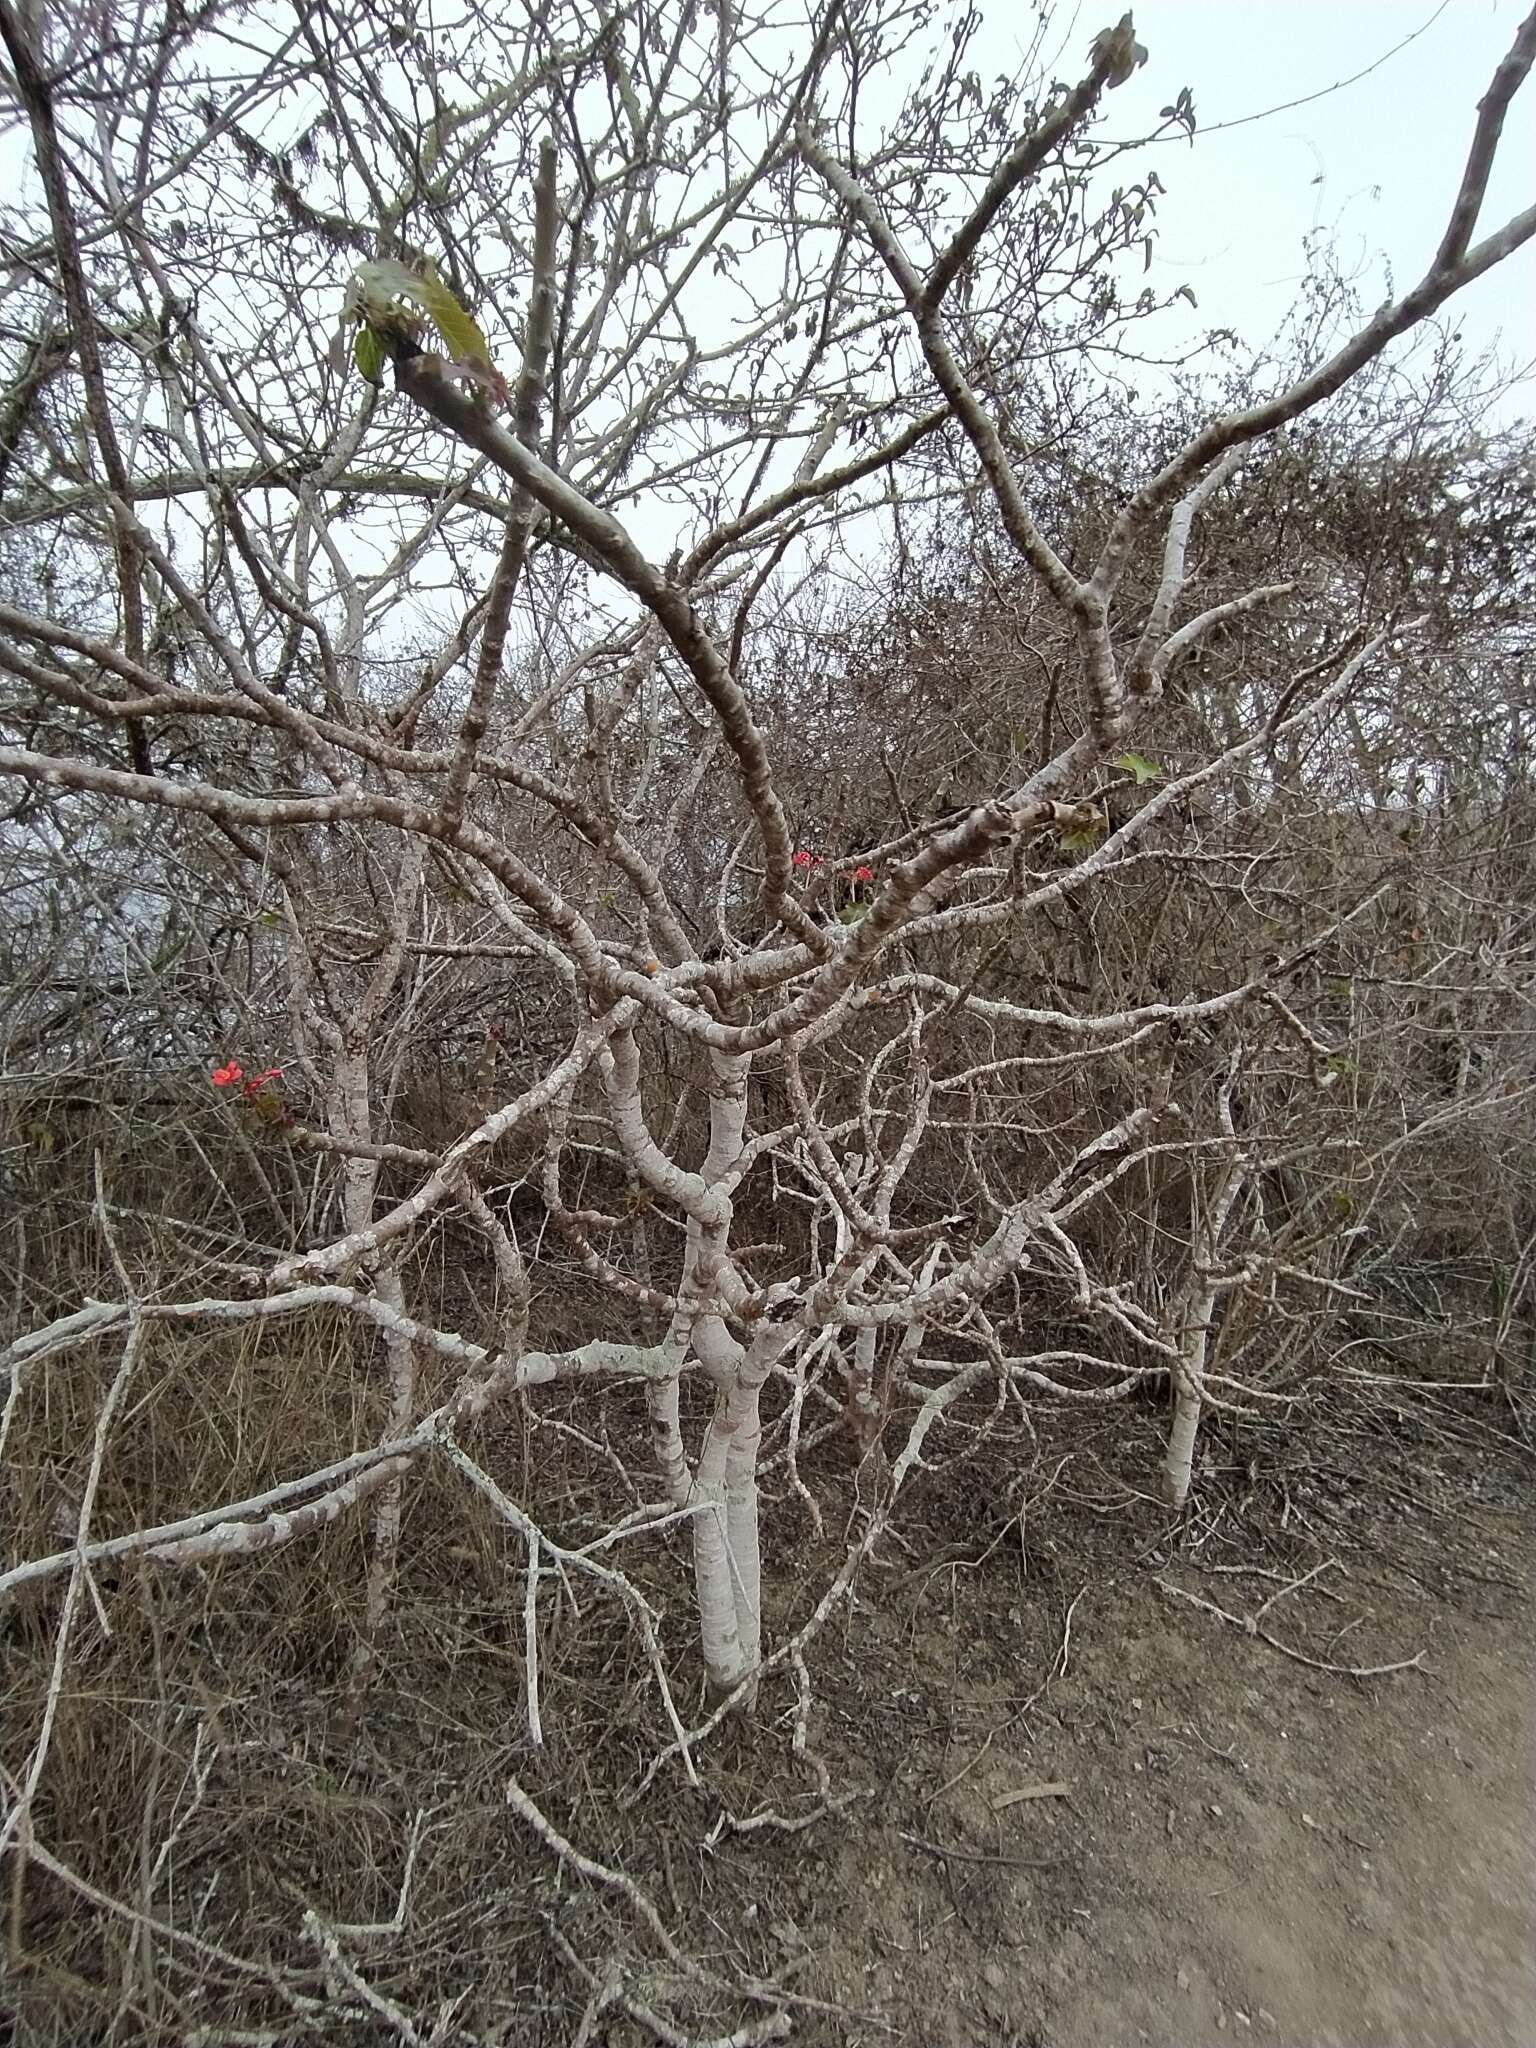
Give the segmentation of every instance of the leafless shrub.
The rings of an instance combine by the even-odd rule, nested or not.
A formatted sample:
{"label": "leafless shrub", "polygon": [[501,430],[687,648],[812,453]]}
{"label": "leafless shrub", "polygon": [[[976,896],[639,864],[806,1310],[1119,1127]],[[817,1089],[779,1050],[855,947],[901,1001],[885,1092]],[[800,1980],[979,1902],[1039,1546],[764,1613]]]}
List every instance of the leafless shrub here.
{"label": "leafless shrub", "polygon": [[[1438,252],[1414,287],[1272,383],[1182,387],[1154,427],[1124,417],[1094,369],[1156,305],[1121,297],[1119,259],[1153,231],[1157,186],[1097,122],[1143,55],[1127,16],[1071,86],[974,80],[963,28],[919,81],[920,6],[863,0],[797,32],[777,16],[560,6],[424,28],[321,3],[247,31],[210,8],[77,22],[0,7],[10,82],[46,204],[7,217],[13,368],[0,426],[9,914],[4,935],[13,1324],[3,1418],[14,1547],[0,1589],[49,1646],[7,1775],[14,1940],[34,1877],[128,1918],[147,2004],[181,1951],[264,1990],[306,2028],[332,2010],[427,2039],[318,1906],[302,1922],[307,1961],[266,1965],[161,1915],[163,1863],[228,1753],[205,1701],[179,1791],[148,1790],[133,1903],[94,1884],[109,1843],[59,1848],[48,1788],[70,1765],[69,1656],[126,1657],[120,1630],[201,1630],[216,1664],[270,1585],[294,1666],[325,1677],[352,1732],[389,1713],[374,1679],[403,1640],[468,1638],[432,1607],[436,1548],[515,1600],[519,1736],[532,1758],[586,1728],[558,1622],[593,1601],[608,1618],[637,1781],[679,1769],[772,1672],[790,1678],[810,1819],[836,1797],[807,1747],[810,1638],[846,1598],[948,1428],[985,1432],[1040,1405],[1171,1399],[1165,1496],[1186,1500],[1205,1413],[1293,1414],[1318,1376],[1452,1316],[1477,1335],[1472,1383],[1521,1374],[1532,1270],[1528,451],[1447,432],[1449,358],[1415,391],[1384,353],[1536,233],[1530,211],[1473,240],[1506,113],[1536,54],[1533,16],[1490,81]],[[822,1568],[776,1602],[759,1524],[760,1469],[814,1540]],[[567,1838],[517,1778],[507,1796],[547,1853],[660,1928],[633,1880]],[[689,1545],[707,1709],[700,1717],[660,1614],[675,1542]],[[717,1993],[659,1934],[689,1999]],[[572,1473],[562,1532],[541,1459]]]}

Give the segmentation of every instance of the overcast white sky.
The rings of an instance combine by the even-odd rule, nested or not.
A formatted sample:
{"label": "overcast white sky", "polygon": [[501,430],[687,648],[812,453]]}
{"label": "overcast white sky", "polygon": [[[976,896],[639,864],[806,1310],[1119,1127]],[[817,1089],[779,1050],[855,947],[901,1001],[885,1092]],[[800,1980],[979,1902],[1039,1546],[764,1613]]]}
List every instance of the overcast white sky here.
{"label": "overcast white sky", "polygon": [[[1250,344],[1261,343],[1279,327],[1305,267],[1303,240],[1314,227],[1329,227],[1370,308],[1387,295],[1388,264],[1398,291],[1417,279],[1437,245],[1466,157],[1477,106],[1526,9],[1523,0],[1220,0],[1137,0],[1134,23],[1150,61],[1107,101],[1110,130],[1127,134],[1154,126],[1158,109],[1189,85],[1200,124],[1195,147],[1171,141],[1156,160],[1169,197],[1161,203],[1154,277],[1166,289],[1188,281],[1199,298],[1198,326],[1230,325]],[[1527,370],[1536,354],[1536,246],[1529,246],[1454,302],[1457,319],[1476,350],[1496,343],[1504,359]],[[1529,81],[1514,102],[1479,229],[1482,234],[1536,201],[1536,81]],[[1076,78],[1093,34],[1116,18],[1121,0],[1089,0],[1077,9],[1058,8],[1052,26],[1053,73]],[[984,0],[986,54],[1005,69],[1019,49],[1018,0]],[[1536,416],[1536,384],[1528,378],[1498,409],[1503,418]],[[1251,122],[1243,119],[1319,93],[1325,96]],[[1329,93],[1325,89],[1374,65],[1370,74]]]}

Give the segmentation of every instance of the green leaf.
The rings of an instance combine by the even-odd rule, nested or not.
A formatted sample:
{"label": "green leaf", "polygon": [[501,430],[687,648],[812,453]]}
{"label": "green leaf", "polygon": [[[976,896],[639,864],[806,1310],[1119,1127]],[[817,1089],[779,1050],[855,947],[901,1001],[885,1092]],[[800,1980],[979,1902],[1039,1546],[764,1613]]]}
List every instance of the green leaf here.
{"label": "green leaf", "polygon": [[851,903],[839,910],[838,915],[841,923],[850,926],[860,921],[867,913],[869,907],[868,903]]}
{"label": "green leaf", "polygon": [[425,281],[422,291],[422,302],[452,358],[458,361],[469,361],[490,371],[493,367],[488,345],[481,329],[448,287],[438,279]]}
{"label": "green leaf", "polygon": [[423,275],[397,259],[384,259],[360,264],[353,275],[353,301],[365,322],[373,308],[387,316],[394,302],[404,301],[432,322],[453,361],[469,363],[495,374],[484,333],[447,285],[434,276]]}
{"label": "green leaf", "polygon": [[1140,754],[1128,752],[1118,757],[1115,765],[1132,776],[1138,787],[1161,778],[1163,772],[1158,765]]}
{"label": "green leaf", "polygon": [[1078,827],[1062,835],[1059,842],[1063,849],[1070,852],[1089,852],[1096,846],[1101,835],[1101,828],[1094,826]]}
{"label": "green leaf", "polygon": [[376,386],[381,385],[386,354],[385,346],[381,337],[370,325],[359,325],[353,346],[353,363],[365,381]]}

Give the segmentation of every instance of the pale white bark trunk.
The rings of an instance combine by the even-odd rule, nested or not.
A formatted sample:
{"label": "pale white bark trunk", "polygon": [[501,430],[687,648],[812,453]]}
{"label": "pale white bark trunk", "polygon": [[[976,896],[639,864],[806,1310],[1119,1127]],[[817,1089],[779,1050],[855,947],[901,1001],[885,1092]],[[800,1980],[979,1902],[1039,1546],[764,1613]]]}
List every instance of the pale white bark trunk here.
{"label": "pale white bark trunk", "polygon": [[[655,1455],[670,1497],[701,1509],[693,1518],[694,1564],[702,1651],[709,1683],[716,1692],[730,1692],[758,1666],[761,1642],[761,1572],[756,1465],[761,1432],[759,1396],[763,1380],[794,1334],[787,1326],[763,1324],[745,1351],[711,1303],[738,1283],[730,1257],[731,1202],[720,1187],[740,1162],[745,1126],[750,1055],[711,1055],[710,1140],[698,1177],[679,1175],[676,1191],[689,1211],[681,1310],[671,1333],[680,1350],[684,1340],[717,1388],[716,1407],[701,1450],[696,1474],[690,1475],[679,1423],[679,1372],[653,1380],[647,1395]],[[631,1158],[654,1176],[666,1171],[653,1157],[638,1117],[638,1094],[627,1045],[620,1044],[608,1069],[617,1126]]]}
{"label": "pale white bark trunk", "polygon": [[726,1534],[733,1567],[732,1587],[736,1605],[737,1628],[743,1665],[748,1670],[756,1670],[761,1658],[761,1566],[757,1461],[761,1438],[760,1382],[743,1389],[743,1411],[726,1451]]}
{"label": "pale white bark trunk", "polygon": [[874,1388],[874,1367],[878,1332],[871,1326],[857,1330],[854,1342],[847,1401],[848,1417],[861,1463],[868,1454],[878,1434],[880,1419],[880,1404]]}
{"label": "pale white bark trunk", "polygon": [[1194,1455],[1203,1406],[1203,1376],[1209,1340],[1210,1324],[1215,1302],[1215,1289],[1204,1289],[1191,1306],[1182,1343],[1183,1367],[1176,1370],[1174,1410],[1162,1472],[1162,1497],[1175,1509],[1184,1506],[1191,1486]]}
{"label": "pale white bark trunk", "polygon": [[[1196,1216],[1192,1247],[1192,1262],[1179,1329],[1180,1362],[1174,1369],[1174,1411],[1161,1473],[1163,1498],[1174,1508],[1183,1508],[1190,1491],[1195,1450],[1204,1401],[1204,1377],[1219,1288],[1210,1281],[1229,1222],[1251,1175],[1250,1163],[1234,1153],[1221,1173],[1204,1214]],[[1234,1052],[1218,1097],[1218,1118],[1225,1136],[1235,1138],[1232,1099],[1241,1056]]]}
{"label": "pale white bark trunk", "polygon": [[[404,1476],[392,1480],[378,1495],[374,1515],[372,1552],[369,1564],[365,1613],[365,1635],[370,1647],[387,1611],[398,1558]],[[389,1389],[389,1402],[385,1433],[389,1440],[407,1431],[415,1408],[415,1359],[411,1343],[391,1332],[385,1332],[385,1350]],[[393,1260],[375,1275],[374,1294],[386,1306],[402,1314],[405,1310],[404,1291]]]}
{"label": "pale white bark trunk", "polygon": [[654,1454],[667,1496],[676,1507],[684,1506],[689,1500],[692,1482],[681,1431],[679,1410],[680,1376],[675,1368],[664,1378],[648,1382],[646,1392]]}
{"label": "pale white bark trunk", "polygon": [[731,1551],[725,1502],[727,1460],[730,1436],[725,1416],[729,1396],[721,1395],[701,1452],[692,1497],[698,1511],[693,1519],[695,1588],[699,1611],[702,1652],[709,1686],[716,1693],[730,1692],[746,1674],[731,1577]]}
{"label": "pale white bark trunk", "polygon": [[[331,1113],[333,1133],[362,1145],[371,1143],[372,1040],[385,1004],[397,996],[405,954],[405,937],[420,892],[425,856],[424,842],[413,838],[402,856],[390,921],[388,943],[353,1014],[336,1020],[332,1041],[335,1051]],[[404,1477],[392,1480],[377,1496],[366,1593],[364,1631],[353,1668],[353,1706],[372,1673],[376,1636],[387,1610],[398,1554]],[[398,1437],[410,1424],[415,1399],[415,1352],[409,1338],[385,1327],[385,1351],[389,1393],[386,1438]],[[371,1228],[380,1168],[377,1161],[354,1156],[343,1162],[343,1211],[349,1237]],[[405,1299],[396,1246],[377,1255],[372,1292],[385,1307],[403,1316]]]}
{"label": "pale white bark trunk", "polygon": [[[387,1612],[398,1558],[404,1480],[398,1476],[381,1489],[375,1500],[366,1587],[364,1624],[351,1675],[353,1703],[370,1678],[375,1664],[375,1640]],[[335,1063],[331,1124],[334,1135],[354,1142],[371,1143],[368,1051],[348,1032]],[[415,1396],[415,1359],[412,1344],[399,1333],[385,1329],[384,1348],[389,1393],[385,1440],[400,1436],[410,1426]],[[372,1222],[379,1167],[376,1161],[353,1156],[343,1160],[342,1212],[348,1234],[366,1229]],[[403,1316],[406,1298],[393,1250],[381,1254],[373,1276],[373,1294],[385,1307]]]}
{"label": "pale white bark trunk", "polygon": [[757,1459],[761,1436],[760,1391],[773,1365],[796,1335],[791,1325],[761,1325],[731,1385],[720,1393],[702,1451],[693,1498],[704,1511],[694,1517],[695,1574],[701,1621],[701,1640],[708,1681],[717,1694],[732,1690],[756,1669],[761,1657],[761,1569]]}
{"label": "pale white bark trunk", "polygon": [[[748,1292],[731,1259],[732,1206],[727,1184],[743,1153],[750,1055],[711,1053],[710,1143],[698,1174],[683,1171],[646,1127],[640,1093],[638,1049],[628,1033],[618,1033],[601,1060],[615,1132],[627,1159],[641,1178],[680,1205],[688,1218],[680,1305],[667,1341],[676,1351],[677,1366],[653,1379],[646,1392],[655,1457],[669,1496],[678,1505],[692,1504],[695,1579],[703,1657],[710,1686],[718,1693],[732,1691],[757,1668],[761,1644],[761,1570],[756,1465],[761,1432],[759,1397],[762,1382],[795,1333],[790,1323],[764,1320],[746,1350],[725,1323],[720,1303],[734,1304]],[[690,1351],[716,1387],[716,1408],[691,1476],[679,1424],[679,1377],[683,1359]]]}

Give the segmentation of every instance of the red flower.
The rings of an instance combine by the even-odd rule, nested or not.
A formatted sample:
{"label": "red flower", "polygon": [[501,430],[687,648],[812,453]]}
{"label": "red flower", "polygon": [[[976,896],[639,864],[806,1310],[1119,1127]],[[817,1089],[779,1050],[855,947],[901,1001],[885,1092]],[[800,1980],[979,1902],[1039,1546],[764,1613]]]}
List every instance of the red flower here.
{"label": "red flower", "polygon": [[243,1079],[243,1070],[236,1062],[232,1061],[215,1069],[210,1075],[211,1085],[223,1089]]}
{"label": "red flower", "polygon": [[821,858],[806,850],[799,850],[793,853],[791,864],[796,869],[806,869],[823,864]]}
{"label": "red flower", "polygon": [[[284,1070],[274,1068],[265,1071],[246,1082],[243,1092],[247,1097],[257,1093],[266,1082],[280,1078]],[[233,1078],[238,1078],[238,1071]]]}
{"label": "red flower", "polygon": [[874,876],[873,870],[866,865],[861,865],[854,870],[852,879],[856,882],[861,883],[873,882]]}

